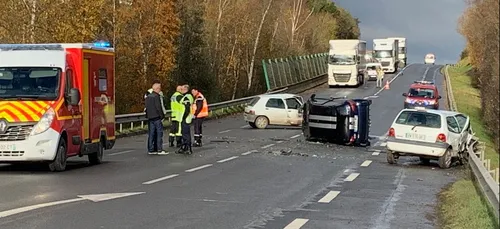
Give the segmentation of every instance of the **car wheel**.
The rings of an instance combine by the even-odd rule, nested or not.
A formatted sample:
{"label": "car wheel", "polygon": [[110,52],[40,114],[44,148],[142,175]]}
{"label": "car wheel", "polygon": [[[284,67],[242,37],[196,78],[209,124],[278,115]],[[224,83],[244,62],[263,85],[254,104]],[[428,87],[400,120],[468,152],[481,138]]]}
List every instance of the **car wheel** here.
{"label": "car wheel", "polygon": [[48,166],[49,170],[53,172],[56,171],[63,171],[66,169],[67,159],[67,148],[66,141],[62,138],[61,138],[58,145],[56,155],[53,161],[48,164]]}
{"label": "car wheel", "polygon": [[254,122],[248,122],[249,126],[253,128],[257,128]]}
{"label": "car wheel", "polygon": [[104,150],[104,142],[99,142],[98,151],[88,155],[89,163],[93,165],[100,164],[102,163],[103,156]]}
{"label": "car wheel", "polygon": [[421,160],[422,164],[427,165],[430,163],[430,159],[428,158],[420,157],[420,162]]}
{"label": "car wheel", "polygon": [[387,162],[390,164],[396,164],[397,162],[396,155],[395,157],[395,152],[393,151],[387,151],[386,156],[387,154]]}
{"label": "car wheel", "polygon": [[438,163],[440,168],[445,169],[451,168],[450,167],[452,163],[452,159],[451,150],[452,149],[448,148],[443,155],[439,158]]}
{"label": "car wheel", "polygon": [[263,116],[260,116],[256,118],[255,123],[256,127],[260,129],[265,129],[269,124],[269,119],[267,117]]}

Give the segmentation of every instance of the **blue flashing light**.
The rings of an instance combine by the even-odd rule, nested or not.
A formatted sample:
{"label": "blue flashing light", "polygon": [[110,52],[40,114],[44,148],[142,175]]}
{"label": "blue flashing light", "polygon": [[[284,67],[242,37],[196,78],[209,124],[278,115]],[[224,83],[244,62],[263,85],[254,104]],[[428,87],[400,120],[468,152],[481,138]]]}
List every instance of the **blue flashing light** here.
{"label": "blue flashing light", "polygon": [[107,48],[111,47],[111,46],[110,42],[106,41],[96,41],[98,42],[94,42],[93,45],[96,47],[100,47]]}

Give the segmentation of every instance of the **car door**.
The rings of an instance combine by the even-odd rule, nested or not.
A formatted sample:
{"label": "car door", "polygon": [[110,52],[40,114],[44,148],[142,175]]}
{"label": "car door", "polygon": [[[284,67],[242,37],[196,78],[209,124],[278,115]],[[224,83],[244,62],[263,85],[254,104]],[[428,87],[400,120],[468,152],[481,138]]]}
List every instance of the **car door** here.
{"label": "car door", "polygon": [[459,139],[459,143],[461,147],[460,149],[465,151],[465,147],[469,139],[469,128],[470,124],[469,119],[468,117],[462,114],[458,114],[454,116],[457,121],[461,131]]}
{"label": "car door", "polygon": [[454,116],[447,116],[446,119],[447,123],[448,135],[448,139],[450,140],[446,141],[451,145],[454,152],[458,152],[460,150],[459,146],[460,147],[459,143],[461,130],[459,125],[457,121]]}
{"label": "car door", "polygon": [[285,100],[286,104],[287,116],[287,122],[292,125],[297,125],[301,124],[302,120],[302,113],[299,111],[302,105],[298,99],[294,97],[293,98],[289,98]]}
{"label": "car door", "polygon": [[269,98],[265,106],[264,111],[265,116],[268,117],[269,121],[271,125],[283,125],[287,124],[287,117],[288,117],[286,108],[285,103],[282,98]]}

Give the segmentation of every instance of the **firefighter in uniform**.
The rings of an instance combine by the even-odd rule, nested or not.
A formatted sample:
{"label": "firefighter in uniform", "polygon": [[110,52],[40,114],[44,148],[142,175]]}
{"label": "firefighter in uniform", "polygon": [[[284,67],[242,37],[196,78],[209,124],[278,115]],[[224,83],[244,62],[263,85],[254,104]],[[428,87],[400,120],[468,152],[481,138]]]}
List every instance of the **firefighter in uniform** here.
{"label": "firefighter in uniform", "polygon": [[183,85],[182,88],[182,93],[184,94],[181,100],[181,104],[183,105],[182,114],[181,128],[182,138],[182,144],[181,148],[176,152],[180,153],[183,153],[192,154],[191,144],[191,140],[190,125],[192,121],[191,105],[193,104],[194,100],[192,96],[189,92],[189,86],[187,85]]}
{"label": "firefighter in uniform", "polygon": [[181,126],[183,111],[183,105],[180,103],[183,97],[182,90],[182,86],[178,85],[176,88],[176,92],[171,96],[170,103],[171,108],[172,112],[171,118],[172,122],[171,129],[169,135],[169,145],[170,147],[174,147],[174,140],[176,141],[176,145],[177,147],[181,147],[182,143],[182,139]]}
{"label": "firefighter in uniform", "polygon": [[202,145],[202,125],[204,120],[208,115],[208,106],[207,101],[201,92],[195,87],[193,87],[191,91],[191,92],[194,97],[194,102],[191,107],[191,113],[193,114],[194,132],[194,141],[193,146],[197,147],[201,147]]}
{"label": "firefighter in uniform", "polygon": [[[164,93],[160,91],[160,99],[162,107],[163,113],[166,114],[167,112],[167,110],[165,106],[165,98],[163,94]],[[146,100],[147,96],[153,92],[153,88],[149,88],[144,95],[144,100]],[[157,151],[156,146],[156,136],[157,135],[153,136],[153,143],[155,152]],[[160,84],[162,83],[158,80],[156,80],[152,83],[155,84]],[[144,111],[146,111],[146,108],[144,108]]]}

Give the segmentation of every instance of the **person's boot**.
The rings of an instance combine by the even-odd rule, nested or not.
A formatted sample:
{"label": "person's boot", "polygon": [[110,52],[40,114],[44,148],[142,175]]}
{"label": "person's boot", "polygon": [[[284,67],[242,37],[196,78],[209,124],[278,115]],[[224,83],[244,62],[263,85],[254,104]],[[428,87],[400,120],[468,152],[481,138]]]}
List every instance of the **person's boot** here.
{"label": "person's boot", "polygon": [[175,152],[178,154],[184,154],[186,150],[185,149],[186,147],[182,145],[183,146],[180,146],[178,150]]}
{"label": "person's boot", "polygon": [[187,147],[185,148],[187,148],[185,152],[189,155],[191,155],[193,153],[191,145],[187,145]]}
{"label": "person's boot", "polygon": [[199,136],[195,136],[194,139],[194,141],[193,146],[196,147],[200,147],[201,146],[200,141],[200,137]]}
{"label": "person's boot", "polygon": [[182,146],[182,137],[180,136],[176,136],[176,147],[179,148]]}
{"label": "person's boot", "polygon": [[169,136],[169,147],[174,147],[174,143],[175,137],[173,136]]}

